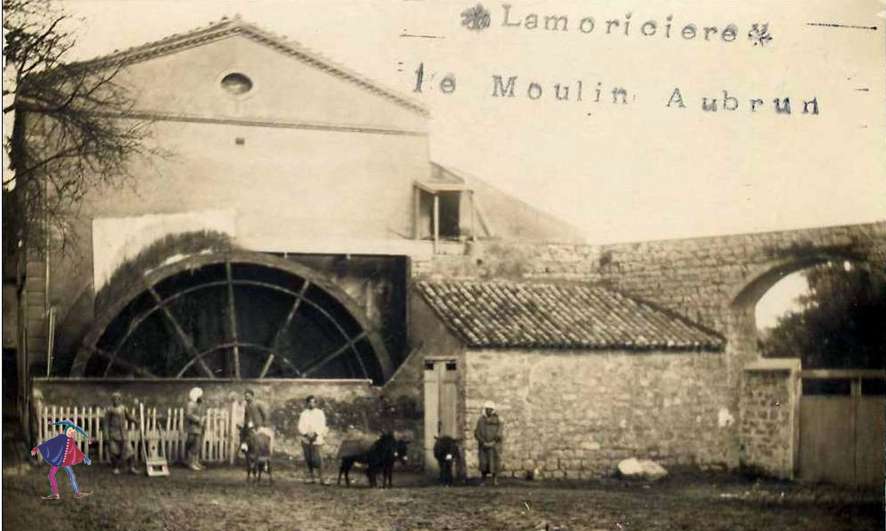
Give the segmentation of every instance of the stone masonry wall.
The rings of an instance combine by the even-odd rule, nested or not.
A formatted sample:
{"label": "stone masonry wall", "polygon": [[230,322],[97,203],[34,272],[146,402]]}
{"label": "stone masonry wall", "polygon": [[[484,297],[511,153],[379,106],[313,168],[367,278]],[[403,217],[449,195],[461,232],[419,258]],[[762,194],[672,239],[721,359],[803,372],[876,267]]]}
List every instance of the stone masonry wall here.
{"label": "stone masonry wall", "polygon": [[794,479],[797,447],[798,423],[797,407],[799,398],[797,372],[786,369],[760,369],[752,368],[744,371],[741,385],[739,430],[741,443],[740,460],[741,467],[750,471],[784,479]]}
{"label": "stone masonry wall", "polygon": [[523,477],[532,470],[541,478],[588,478],[612,475],[620,460],[631,457],[652,459],[664,465],[695,465],[705,468],[726,466],[734,438],[730,428],[738,413],[729,408],[729,392],[722,379],[723,355],[718,353],[686,352],[656,352],[648,353],[617,351],[576,352],[562,351],[472,351],[466,353],[465,382],[467,420],[464,435],[468,475],[477,476],[477,446],[472,434],[484,400],[494,400],[505,426],[503,472],[505,476]]}
{"label": "stone masonry wall", "polygon": [[[472,246],[470,254],[462,256],[436,256],[431,263],[414,263],[414,271],[420,277],[444,277],[501,278],[547,280],[577,280],[603,283],[621,291],[657,304],[721,333],[727,333],[727,310],[744,288],[769,273],[774,273],[773,283],[784,273],[829,258],[866,260],[876,264],[886,264],[886,221],[869,224],[723,236],[603,245],[544,244],[487,241]],[[770,283],[761,287],[760,296],[769,287]]]}

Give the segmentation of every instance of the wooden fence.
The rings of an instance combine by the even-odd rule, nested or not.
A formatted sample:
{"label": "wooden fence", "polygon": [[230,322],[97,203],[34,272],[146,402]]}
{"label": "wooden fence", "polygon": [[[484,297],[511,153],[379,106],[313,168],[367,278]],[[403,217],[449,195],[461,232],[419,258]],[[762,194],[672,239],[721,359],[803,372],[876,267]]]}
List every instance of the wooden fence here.
{"label": "wooden fence", "polygon": [[[169,408],[165,409],[147,408],[142,404],[129,410],[138,423],[126,422],[127,441],[137,461],[143,463],[142,441],[149,447],[155,445],[170,464],[184,461],[187,435],[185,428],[185,414],[183,408]],[[90,445],[83,437],[76,437],[79,449],[95,461],[101,463],[110,463],[107,435],[104,429],[105,409],[100,407],[76,407],[44,406],[39,413],[38,424],[38,444],[50,439],[63,432],[63,426],[52,426],[55,422],[67,419],[88,432],[94,444]],[[239,434],[232,419],[243,418],[235,416],[236,405],[226,408],[207,408],[200,457],[202,462],[233,464],[239,447]]]}

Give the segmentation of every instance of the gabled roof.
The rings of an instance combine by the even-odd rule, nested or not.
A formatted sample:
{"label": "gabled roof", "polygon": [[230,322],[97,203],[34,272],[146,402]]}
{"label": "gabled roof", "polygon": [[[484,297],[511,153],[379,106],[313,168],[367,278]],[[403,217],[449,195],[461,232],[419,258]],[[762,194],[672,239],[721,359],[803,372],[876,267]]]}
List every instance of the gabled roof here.
{"label": "gabled roof", "polygon": [[198,28],[182,34],[174,34],[163,39],[109,54],[79,63],[77,66],[89,68],[133,64],[237,35],[245,37],[274,49],[356,85],[367,91],[384,97],[407,109],[424,116],[428,116],[428,110],[424,105],[379,84],[344,66],[333,61],[295,41],[274,34],[242,20],[239,15],[231,19],[224,17],[219,21],[210,23],[207,27]]}
{"label": "gabled roof", "polygon": [[721,350],[725,344],[720,337],[684,320],[612,290],[580,284],[544,284],[496,281],[423,281],[416,284],[417,290],[441,319],[468,347],[479,348],[676,350]]}

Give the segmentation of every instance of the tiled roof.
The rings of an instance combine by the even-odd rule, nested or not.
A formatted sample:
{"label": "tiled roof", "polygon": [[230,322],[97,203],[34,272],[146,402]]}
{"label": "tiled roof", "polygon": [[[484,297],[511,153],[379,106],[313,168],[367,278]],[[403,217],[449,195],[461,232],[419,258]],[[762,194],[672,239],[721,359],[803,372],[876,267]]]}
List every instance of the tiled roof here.
{"label": "tiled roof", "polygon": [[274,34],[242,20],[239,15],[231,19],[224,17],[218,21],[182,34],[174,34],[160,40],[144,44],[79,63],[77,66],[88,68],[98,68],[136,63],[235,35],[240,35],[271,47],[281,52],[354,84],[369,92],[377,94],[419,114],[427,116],[429,110],[421,103],[413,100],[392,89],[385,87],[299,43],[284,36]]}
{"label": "tiled roof", "polygon": [[453,281],[422,281],[415,286],[418,291],[448,327],[470,347],[485,348],[679,350],[719,350],[723,348],[723,339],[691,323],[609,289],[581,284],[544,284],[511,282]]}

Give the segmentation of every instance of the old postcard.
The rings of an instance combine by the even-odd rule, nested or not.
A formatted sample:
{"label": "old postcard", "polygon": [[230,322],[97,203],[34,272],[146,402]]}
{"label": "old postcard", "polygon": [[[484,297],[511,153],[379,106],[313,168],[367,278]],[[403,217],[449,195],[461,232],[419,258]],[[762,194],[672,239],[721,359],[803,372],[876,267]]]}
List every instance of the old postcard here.
{"label": "old postcard", "polygon": [[883,527],[886,276],[886,3],[872,0],[685,1],[187,0],[4,0],[3,379],[3,526],[16,529],[870,529]]}

